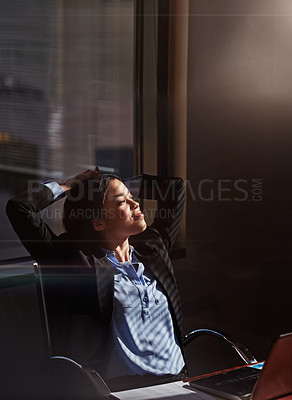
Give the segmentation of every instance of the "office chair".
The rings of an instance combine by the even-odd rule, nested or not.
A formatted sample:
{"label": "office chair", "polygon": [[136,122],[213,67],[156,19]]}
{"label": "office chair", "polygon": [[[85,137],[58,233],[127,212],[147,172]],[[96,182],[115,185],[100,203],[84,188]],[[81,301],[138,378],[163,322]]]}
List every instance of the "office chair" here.
{"label": "office chair", "polygon": [[47,343],[47,361],[45,366],[42,366],[43,373],[42,380],[43,385],[42,393],[38,393],[42,399],[49,400],[67,400],[81,399],[85,400],[114,399],[115,397],[111,394],[110,390],[100,375],[93,369],[84,367],[71,358],[61,355],[52,355],[52,350],[51,329],[47,309],[47,300],[44,276],[41,268],[37,263],[33,263],[35,275],[41,319],[44,335]]}
{"label": "office chair", "polygon": [[[52,347],[50,329],[50,323],[47,312],[46,295],[43,273],[41,267],[36,263],[34,263],[34,268],[38,292],[40,310],[42,318],[43,328],[46,336],[48,348],[48,358],[44,380],[42,399],[66,400],[79,399],[85,400],[98,399],[108,400],[116,398],[111,393],[109,388],[100,375],[93,369],[89,368],[85,368],[74,360],[63,355],[51,355]],[[215,336],[229,345],[247,365],[257,362],[251,353],[242,344],[236,343],[222,333],[209,329],[197,329],[186,335],[183,339],[183,343],[184,347],[188,346],[193,340],[200,336],[205,335]]]}

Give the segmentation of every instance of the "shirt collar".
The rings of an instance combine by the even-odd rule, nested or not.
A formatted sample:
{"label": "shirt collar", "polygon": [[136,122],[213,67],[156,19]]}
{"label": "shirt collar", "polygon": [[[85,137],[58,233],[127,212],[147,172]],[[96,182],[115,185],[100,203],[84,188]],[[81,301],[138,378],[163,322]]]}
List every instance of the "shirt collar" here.
{"label": "shirt collar", "polygon": [[[114,251],[102,248],[102,250],[114,268],[120,272],[121,272],[126,275],[132,280],[142,282],[143,285],[145,285],[145,281],[143,275],[145,268],[143,264],[138,260],[134,253],[134,247],[130,245],[130,261],[120,262],[116,259],[115,253]],[[132,263],[137,263],[138,265],[137,270],[133,267]]]}

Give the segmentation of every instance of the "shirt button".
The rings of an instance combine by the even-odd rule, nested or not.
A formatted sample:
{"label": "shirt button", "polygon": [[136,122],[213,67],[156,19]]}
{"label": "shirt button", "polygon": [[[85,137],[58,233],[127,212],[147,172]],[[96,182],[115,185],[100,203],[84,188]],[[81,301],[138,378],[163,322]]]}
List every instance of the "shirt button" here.
{"label": "shirt button", "polygon": [[147,302],[148,300],[149,299],[145,296],[143,299],[144,302]]}
{"label": "shirt button", "polygon": [[155,304],[159,304],[161,302],[157,299],[155,299]]}
{"label": "shirt button", "polygon": [[147,315],[149,315],[149,311],[148,310],[144,310],[144,314]]}

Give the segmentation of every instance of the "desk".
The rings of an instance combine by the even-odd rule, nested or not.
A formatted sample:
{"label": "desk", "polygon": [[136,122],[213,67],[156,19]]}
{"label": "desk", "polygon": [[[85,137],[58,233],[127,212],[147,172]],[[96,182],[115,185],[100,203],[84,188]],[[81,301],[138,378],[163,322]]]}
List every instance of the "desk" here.
{"label": "desk", "polygon": [[[193,388],[188,382],[178,381],[165,384],[129,390],[118,392],[113,393],[115,399],[124,400],[153,400],[155,399],[168,400],[222,400],[222,397],[220,395],[208,394],[198,389]],[[253,365],[253,368],[262,369],[264,362]],[[229,369],[231,370],[241,369],[241,366],[233,368]],[[217,373],[212,373],[209,375],[213,375]]]}
{"label": "desk", "polygon": [[6,263],[0,262],[0,288],[7,288],[25,285],[30,284],[35,284],[35,278],[33,264],[34,260],[28,256],[27,258],[23,258],[20,262],[10,262],[12,263],[4,262]]}
{"label": "desk", "polygon": [[187,383],[182,381],[181,381],[164,384],[146,387],[142,388],[134,389],[118,392],[112,392],[113,399],[126,400],[152,400],[156,399],[167,400],[212,400],[216,399],[216,398],[194,389]]}

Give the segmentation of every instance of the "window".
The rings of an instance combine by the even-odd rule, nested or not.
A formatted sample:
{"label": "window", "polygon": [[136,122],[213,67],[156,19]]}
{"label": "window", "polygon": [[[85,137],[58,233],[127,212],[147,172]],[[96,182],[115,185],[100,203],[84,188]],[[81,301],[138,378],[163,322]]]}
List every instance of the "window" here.
{"label": "window", "polygon": [[14,233],[5,214],[5,204],[10,197],[27,187],[28,180],[37,179],[44,181],[48,179],[60,180],[98,164],[103,172],[112,172],[125,177],[134,173],[133,123],[133,92],[134,0],[26,0],[2,0],[0,14],[0,155],[0,196],[1,200],[0,223],[2,228],[0,235],[0,259],[19,257],[27,254]]}

